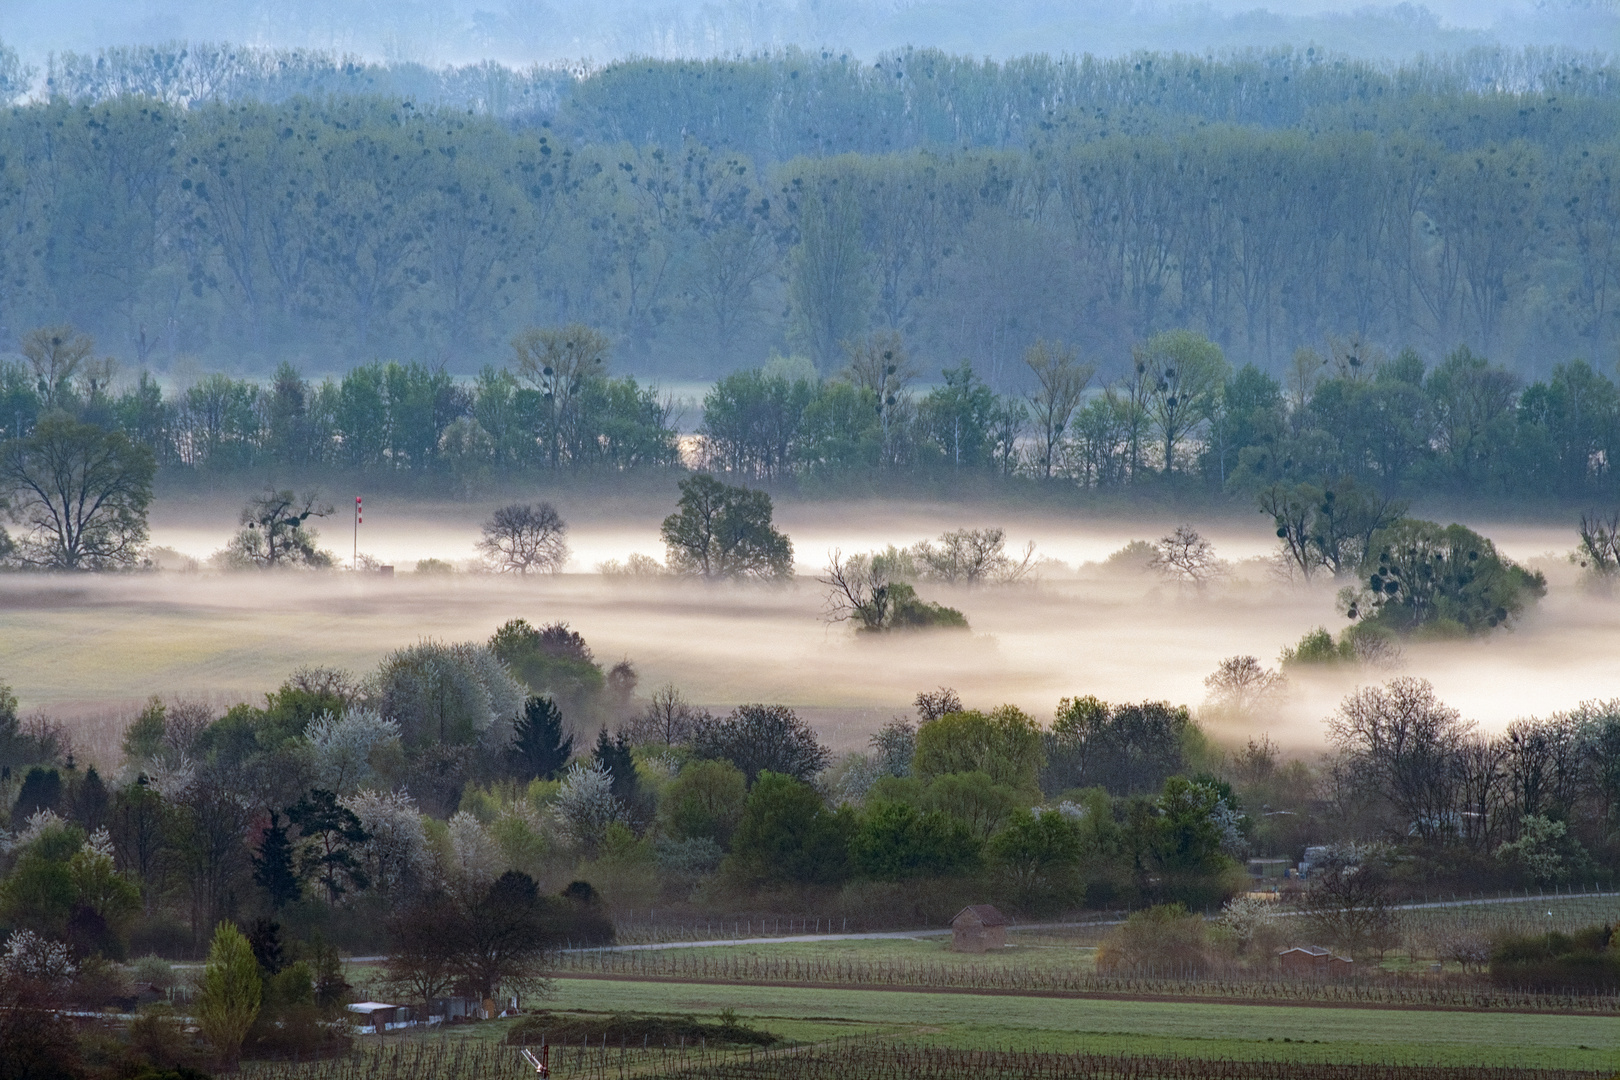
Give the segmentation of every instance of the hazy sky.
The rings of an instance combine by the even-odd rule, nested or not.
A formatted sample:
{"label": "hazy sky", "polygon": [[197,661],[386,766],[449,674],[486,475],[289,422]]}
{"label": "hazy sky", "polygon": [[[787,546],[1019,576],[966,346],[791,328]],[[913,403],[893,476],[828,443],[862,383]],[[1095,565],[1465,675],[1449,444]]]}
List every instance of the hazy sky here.
{"label": "hazy sky", "polygon": [[[1482,0],[1431,0],[1426,4],[1368,4],[1353,0],[1212,0],[1196,3],[1113,0],[1007,0],[991,5],[961,0],[235,0],[3,0],[0,4],[0,38],[38,63],[51,51],[189,39],[330,48],[379,59],[450,63],[492,58],[514,63],[581,56],[600,62],[628,53],[671,56],[720,54],[793,45],[849,49],[862,56],[908,44],[995,55],[1040,51],[1111,53],[1147,47],[1190,49],[1312,41],[1356,54],[1454,48],[1495,40],[1561,43],[1586,48],[1613,49],[1614,0]],[[1594,34],[1594,19],[1607,29]]]}

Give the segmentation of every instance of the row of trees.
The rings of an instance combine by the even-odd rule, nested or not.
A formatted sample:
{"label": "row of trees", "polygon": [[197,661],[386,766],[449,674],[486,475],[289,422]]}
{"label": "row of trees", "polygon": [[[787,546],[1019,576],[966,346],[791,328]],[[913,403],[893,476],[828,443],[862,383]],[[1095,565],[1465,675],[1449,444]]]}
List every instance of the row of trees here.
{"label": "row of trees", "polygon": [[[970,355],[997,390],[1012,388],[1016,356],[1038,337],[1073,339],[1113,369],[1126,363],[1126,341],[1182,325],[1267,368],[1330,334],[1388,343],[1417,340],[1436,353],[1464,341],[1536,372],[1554,355],[1607,356],[1615,342],[1614,103],[1605,69],[1537,55],[1497,59],[1488,85],[1465,63],[1392,74],[1295,55],[1221,61],[1176,57],[1117,62],[1031,60],[1002,67],[917,54],[871,66],[794,57],[704,65],[622,64],[583,82],[545,125],[519,126],[394,98],[340,97],[175,105],[144,96],[87,93],[14,108],[0,118],[0,335],[65,317],[91,328],[136,362],[247,357],[264,370],[283,358],[334,366],[392,350],[476,370],[523,324],[586,321],[620,337],[637,366],[710,374],[789,342],[830,372],[842,341],[876,328],[905,331],[936,364]],[[801,120],[802,97],[825,106],[822,120]]]}
{"label": "row of trees", "polygon": [[586,326],[527,330],[513,339],[505,367],[488,367],[472,382],[454,379],[440,366],[375,362],[314,384],[285,363],[265,382],[211,373],[170,395],[145,370],[115,389],[116,361],[97,357],[94,339],[66,325],[37,328],[21,338],[21,360],[0,363],[0,427],[11,440],[27,434],[44,418],[58,412],[123,433],[148,448],[159,466],[208,472],[231,471],[268,465],[299,470],[333,468],[441,473],[469,485],[496,472],[532,468],[591,467],[617,469],[673,463],[676,459],[672,406],[633,378],[609,375],[607,338]]}
{"label": "row of trees", "polygon": [[[928,468],[1057,479],[1085,488],[1118,488],[1179,479],[1230,492],[1272,492],[1266,502],[1284,525],[1337,486],[1360,484],[1367,494],[1346,499],[1345,512],[1365,534],[1389,524],[1392,495],[1447,490],[1480,496],[1529,491],[1579,497],[1612,490],[1612,456],[1620,451],[1620,391],[1609,376],[1581,360],[1555,366],[1545,379],[1530,383],[1464,347],[1430,366],[1411,348],[1393,356],[1361,343],[1338,341],[1326,354],[1300,349],[1280,379],[1249,363],[1235,368],[1215,342],[1187,330],[1154,334],[1135,347],[1127,375],[1099,385],[1095,369],[1070,348],[1038,341],[1022,357],[1030,388],[1024,395],[999,395],[966,364],[944,370],[941,384],[918,394],[919,367],[897,334],[877,334],[845,346],[846,365],[838,379],[823,381],[772,365],[723,377],[704,400],[701,454],[709,467],[760,480],[812,476],[857,468]],[[1329,525],[1334,546],[1354,540],[1345,522],[1307,512],[1304,526]],[[1315,494],[1277,495],[1279,483],[1315,485]],[[1342,570],[1338,551],[1324,557]]]}
{"label": "row of trees", "polygon": [[[967,363],[944,369],[939,383],[919,393],[923,371],[901,335],[886,331],[842,343],[838,374],[824,380],[803,360],[782,359],[721,378],[703,399],[699,437],[683,458],[724,475],[779,483],[877,469],[1021,476],[1100,490],[1172,480],[1238,493],[1266,492],[1266,509],[1293,530],[1327,527],[1335,549],[1387,523],[1388,500],[1397,494],[1445,491],[1488,497],[1531,492],[1581,498],[1610,494],[1620,442],[1620,391],[1608,375],[1581,360],[1559,365],[1533,384],[1463,347],[1430,366],[1411,348],[1392,356],[1365,344],[1337,341],[1326,355],[1301,349],[1281,379],[1248,364],[1235,368],[1215,342],[1187,330],[1155,334],[1135,346],[1128,375],[1102,384],[1072,346],[1036,341],[1022,357],[1028,392],[1000,395]],[[284,363],[268,384],[211,374],[170,395],[147,373],[117,389],[111,359],[96,359],[93,339],[69,326],[37,328],[22,339],[23,361],[0,364],[0,426],[15,447],[53,413],[120,433],[163,468],[212,473],[258,468],[363,470],[434,476],[467,490],[514,470],[664,468],[681,463],[673,406],[652,388],[609,373],[610,344],[599,331],[577,325],[525,332],[513,339],[509,362],[464,383],[423,364],[370,364],[315,384]],[[1345,522],[1306,510],[1347,482],[1378,493],[1373,505],[1348,497]],[[1342,552],[1299,552],[1343,571]]]}

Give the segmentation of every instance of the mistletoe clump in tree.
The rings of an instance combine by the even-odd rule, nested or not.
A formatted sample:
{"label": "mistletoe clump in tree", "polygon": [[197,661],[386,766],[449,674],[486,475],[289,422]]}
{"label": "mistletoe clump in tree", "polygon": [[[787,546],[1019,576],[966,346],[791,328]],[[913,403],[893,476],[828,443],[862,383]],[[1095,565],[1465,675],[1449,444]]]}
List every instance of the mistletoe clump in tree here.
{"label": "mistletoe clump in tree", "polygon": [[1507,625],[1547,591],[1543,573],[1528,571],[1499,554],[1490,540],[1458,524],[1445,526],[1407,518],[1374,535],[1363,563],[1361,585],[1341,590],[1339,596],[1346,616],[1364,626],[1401,634],[1448,637],[1480,634]]}
{"label": "mistletoe clump in tree", "polygon": [[334,512],[331,504],[321,504],[319,493],[312,491],[299,495],[292,491],[267,487],[264,491],[248,500],[240,515],[241,528],[225,551],[225,561],[232,567],[273,569],[293,567],[323,569],[333,566],[332,553],[316,548],[318,534],[305,524],[310,518],[326,516]]}

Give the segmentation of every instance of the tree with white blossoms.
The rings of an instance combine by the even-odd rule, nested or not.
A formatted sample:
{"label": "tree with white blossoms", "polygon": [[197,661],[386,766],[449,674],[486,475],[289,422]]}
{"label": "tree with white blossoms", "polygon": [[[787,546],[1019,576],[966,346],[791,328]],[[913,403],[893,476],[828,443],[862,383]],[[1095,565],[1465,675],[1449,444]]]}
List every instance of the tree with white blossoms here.
{"label": "tree with white blossoms", "polygon": [[1210,814],[1210,821],[1219,832],[1221,849],[1224,854],[1236,858],[1242,857],[1248,850],[1248,841],[1244,831],[1246,823],[1244,814],[1233,806],[1226,796],[1222,795],[1215,804]]}
{"label": "tree with white blossoms", "polygon": [[488,647],[477,643],[445,644],[430,641],[395,651],[384,660],[375,681],[381,715],[398,724],[402,740],[412,746],[436,744],[467,746],[478,742],[499,749],[511,741],[513,723],[524,706],[526,694]]}
{"label": "tree with white blossoms", "polygon": [[107,828],[103,827],[95,830],[68,862],[68,871],[75,890],[77,904],[98,914],[111,931],[120,932],[141,908],[140,890],[116,870],[114,847]]}
{"label": "tree with white blossoms", "polygon": [[480,896],[500,874],[504,868],[499,847],[480,821],[468,811],[459,811],[448,822],[451,864],[447,869],[454,890],[469,897]]}
{"label": "tree with white blossoms", "polygon": [[342,794],[358,790],[373,778],[371,755],[378,747],[400,740],[400,727],[395,721],[385,719],[375,711],[356,709],[337,715],[327,713],[316,717],[309,725],[307,737],[313,752],[320,787]]}
{"label": "tree with white blossoms", "polygon": [[67,823],[51,809],[39,809],[28,816],[21,827],[15,835],[0,834],[0,853],[8,853],[21,850],[32,844],[48,832],[65,827]]}
{"label": "tree with white blossoms", "polygon": [[360,859],[375,889],[385,895],[397,893],[418,880],[429,864],[426,831],[414,800],[407,792],[379,793],[370,789],[339,799],[358,819],[368,838],[360,850]]}
{"label": "tree with white blossoms", "polygon": [[6,940],[3,956],[0,956],[0,966],[6,973],[31,981],[59,992],[65,988],[77,970],[66,944],[51,940],[31,930],[15,930]]}
{"label": "tree with white blossoms", "polygon": [[1215,922],[1230,935],[1240,954],[1269,952],[1270,947],[1282,936],[1278,917],[1279,907],[1277,901],[1241,896],[1228,900]]}
{"label": "tree with white blossoms", "polygon": [[566,840],[589,856],[594,856],[609,826],[623,817],[623,807],[612,793],[612,774],[595,762],[575,762],[565,775],[553,804],[553,813]]}

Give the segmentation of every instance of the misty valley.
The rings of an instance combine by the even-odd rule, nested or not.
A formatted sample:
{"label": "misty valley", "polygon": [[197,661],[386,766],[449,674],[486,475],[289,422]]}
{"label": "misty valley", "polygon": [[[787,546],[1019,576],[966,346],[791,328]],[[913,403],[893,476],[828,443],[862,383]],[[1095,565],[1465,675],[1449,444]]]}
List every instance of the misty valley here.
{"label": "misty valley", "polygon": [[624,6],[258,3],[218,12],[180,1],[86,3],[0,16],[0,1080],[275,1080],[1113,1078],[1120,1080],[1601,1080],[1617,1067],[1620,1003],[1620,213],[1620,13],[1603,3],[1340,10],[872,3]]}

